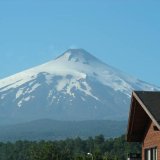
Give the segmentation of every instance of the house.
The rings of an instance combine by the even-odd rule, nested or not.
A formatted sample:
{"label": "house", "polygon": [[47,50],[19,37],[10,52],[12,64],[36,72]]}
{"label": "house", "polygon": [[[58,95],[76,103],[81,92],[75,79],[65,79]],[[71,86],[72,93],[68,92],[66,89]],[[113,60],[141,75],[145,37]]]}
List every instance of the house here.
{"label": "house", "polygon": [[127,134],[127,141],[130,142],[140,142],[142,145],[142,160],[160,160],[160,92],[137,91],[136,91],[132,92],[130,111],[129,116]]}

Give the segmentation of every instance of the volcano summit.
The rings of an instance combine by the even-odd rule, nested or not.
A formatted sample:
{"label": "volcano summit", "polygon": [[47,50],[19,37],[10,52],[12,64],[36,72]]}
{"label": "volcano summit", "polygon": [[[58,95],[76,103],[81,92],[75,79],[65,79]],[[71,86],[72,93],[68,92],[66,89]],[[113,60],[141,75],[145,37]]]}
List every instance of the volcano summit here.
{"label": "volcano summit", "polygon": [[57,120],[92,120],[105,119],[118,120],[127,119],[130,98],[132,90],[160,90],[160,88],[137,79],[128,75],[104,63],[89,53],[82,49],[69,49],[56,59],[44,64],[24,71],[0,80],[0,121],[5,123],[14,122],[23,122],[27,121],[47,118]]}

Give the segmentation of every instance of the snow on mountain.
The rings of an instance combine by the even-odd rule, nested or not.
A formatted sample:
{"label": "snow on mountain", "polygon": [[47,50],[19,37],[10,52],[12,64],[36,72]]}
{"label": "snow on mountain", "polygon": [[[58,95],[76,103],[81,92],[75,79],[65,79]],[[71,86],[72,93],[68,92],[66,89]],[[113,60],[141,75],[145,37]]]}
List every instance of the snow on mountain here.
{"label": "snow on mountain", "polygon": [[29,119],[47,118],[69,120],[101,119],[126,119],[129,106],[129,100],[132,90],[160,90],[160,88],[137,79],[128,75],[102,62],[83,49],[70,49],[54,60],[36,67],[24,71],[11,76],[4,79],[0,80],[0,117],[6,118]]}

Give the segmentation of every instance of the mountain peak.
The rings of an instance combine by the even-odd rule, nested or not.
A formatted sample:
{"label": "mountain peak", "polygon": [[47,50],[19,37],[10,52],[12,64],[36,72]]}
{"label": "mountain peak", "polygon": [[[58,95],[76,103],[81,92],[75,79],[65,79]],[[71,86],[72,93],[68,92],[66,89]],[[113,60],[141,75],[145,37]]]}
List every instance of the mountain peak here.
{"label": "mountain peak", "polygon": [[56,60],[65,61],[79,62],[85,64],[89,64],[92,60],[92,62],[95,61],[99,61],[98,59],[93,56],[88,52],[85,50],[81,48],[79,49],[69,49],[63,53],[63,54],[56,58]]}
{"label": "mountain peak", "polygon": [[72,54],[77,53],[82,53],[80,54],[84,53],[88,53],[89,54],[87,51],[81,48],[77,48],[75,49],[69,49],[65,52],[71,52]]}
{"label": "mountain peak", "polygon": [[127,75],[113,68],[102,62],[83,49],[69,49],[56,59],[41,65],[19,73],[1,80],[0,81],[0,122],[6,120],[10,122],[17,121],[29,121],[37,119],[52,118],[56,120],[73,120],[71,121],[80,120],[103,119],[112,119],[119,120],[127,117],[130,96],[132,90],[144,90],[153,91],[160,90],[160,88],[138,80]]}

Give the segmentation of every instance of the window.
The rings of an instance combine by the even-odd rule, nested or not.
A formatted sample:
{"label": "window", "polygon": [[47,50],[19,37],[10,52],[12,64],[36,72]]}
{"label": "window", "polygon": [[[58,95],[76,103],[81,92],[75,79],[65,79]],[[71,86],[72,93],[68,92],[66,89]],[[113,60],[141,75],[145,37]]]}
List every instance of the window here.
{"label": "window", "polygon": [[145,149],[145,160],[157,160],[157,148],[155,147],[153,148]]}

